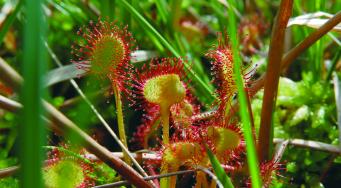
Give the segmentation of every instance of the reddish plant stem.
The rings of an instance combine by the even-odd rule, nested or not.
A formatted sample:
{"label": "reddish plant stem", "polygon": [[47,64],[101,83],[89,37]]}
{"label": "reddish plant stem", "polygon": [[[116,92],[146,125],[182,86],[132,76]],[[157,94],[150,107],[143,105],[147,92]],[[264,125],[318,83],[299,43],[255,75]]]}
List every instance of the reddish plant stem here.
{"label": "reddish plant stem", "polygon": [[251,101],[251,97],[248,91],[246,90],[248,89],[244,89],[247,97],[246,100],[247,98],[247,105],[250,117],[251,124],[251,128],[254,141],[256,144],[256,139],[257,139],[255,127],[254,120],[254,118],[252,110]]}
{"label": "reddish plant stem", "polygon": [[[317,41],[331,30],[338,24],[341,22],[341,11],[331,18],[323,25],[312,33],[306,38],[301,42],[285,54],[281,62],[281,71],[283,72],[294,60],[308,48],[314,44]],[[258,91],[263,88],[265,82],[266,76],[266,74],[264,74],[253,84],[250,90],[252,91],[251,96],[252,96],[258,92],[256,91]],[[233,107],[237,109],[237,104]]]}
{"label": "reddish plant stem", "polygon": [[319,28],[312,33],[301,42],[288,52],[287,52],[282,60],[281,67],[282,70],[285,70],[293,61],[295,59],[301,54],[308,48],[322,37],[331,30],[338,24],[341,22],[341,11],[340,11],[331,18],[324,24]]}
{"label": "reddish plant stem", "polygon": [[276,103],[276,99],[278,87],[279,79],[281,71],[281,60],[282,60],[286,27],[292,12],[293,0],[282,0],[276,18],[272,31],[272,35],[270,44],[270,48],[268,56],[268,68],[266,73],[266,77],[264,85],[264,94],[262,106],[261,117],[261,121],[259,133],[258,152],[258,156],[261,163],[266,161],[270,159],[270,151],[272,143],[273,134],[272,117],[273,110]]}

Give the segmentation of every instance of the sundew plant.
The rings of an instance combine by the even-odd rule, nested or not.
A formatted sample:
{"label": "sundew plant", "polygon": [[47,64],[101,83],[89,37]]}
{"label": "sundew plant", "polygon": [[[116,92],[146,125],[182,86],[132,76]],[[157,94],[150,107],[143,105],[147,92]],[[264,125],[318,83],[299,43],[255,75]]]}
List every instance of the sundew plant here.
{"label": "sundew plant", "polygon": [[277,0],[273,1],[247,0],[240,1],[234,0],[150,0],[146,1],[128,0],[92,0],[78,1],[72,0],[58,1],[0,0],[0,187],[46,187],[50,188],[125,187],[158,187],[165,188],[188,187],[204,188],[223,187],[229,188],[294,187],[338,187],[341,171],[340,143],[341,135],[340,58],[341,4],[334,0]]}

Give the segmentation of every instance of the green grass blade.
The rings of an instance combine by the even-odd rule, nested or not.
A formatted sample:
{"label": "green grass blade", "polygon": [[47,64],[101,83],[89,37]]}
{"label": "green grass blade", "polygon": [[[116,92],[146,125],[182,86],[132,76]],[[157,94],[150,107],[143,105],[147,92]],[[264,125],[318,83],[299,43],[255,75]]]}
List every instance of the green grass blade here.
{"label": "green grass blade", "polygon": [[112,21],[113,19],[114,21],[115,11],[115,0],[102,0],[101,7],[100,5],[101,16],[108,19]]}
{"label": "green grass blade", "polygon": [[43,112],[42,103],[42,98],[44,94],[43,85],[43,77],[46,67],[46,57],[45,48],[43,44],[42,38],[44,38],[45,32],[44,16],[42,7],[43,0],[35,0],[37,1],[25,0],[26,20],[24,27],[24,44],[22,69],[23,75],[25,81],[20,94],[21,101],[24,107],[21,113],[21,123],[19,127],[20,149],[21,179],[20,183],[22,187],[34,187],[38,188],[43,187],[41,170],[43,158],[43,154],[42,145],[44,145],[45,135],[45,125],[44,125],[41,117]]}
{"label": "green grass blade", "polygon": [[160,15],[163,22],[166,23],[168,19],[167,3],[165,0],[157,0],[155,1],[157,8],[158,12]]}
{"label": "green grass blade", "polygon": [[[237,35],[237,27],[236,18],[234,13],[231,7],[228,11],[229,19],[228,28],[228,32],[232,48],[234,65],[234,71],[235,75],[234,75],[236,82],[238,90],[238,98],[240,106],[240,114],[242,122],[243,127],[243,131],[246,143],[247,159],[250,171],[252,186],[254,188],[261,188],[262,186],[260,175],[260,171],[258,166],[258,162],[255,145],[252,134],[250,117],[248,113],[247,102],[246,94],[244,90],[244,85],[242,77],[241,68],[241,60],[239,56],[239,43]],[[234,6],[236,6],[234,0],[228,1]]]}
{"label": "green grass blade", "polygon": [[206,151],[210,160],[210,161],[215,173],[219,180],[225,188],[232,188],[234,187],[230,179],[223,168],[222,167],[219,161],[209,148],[206,145]]}
{"label": "green grass blade", "polygon": [[124,0],[119,0],[122,4],[137,20],[140,24],[145,26],[145,28],[149,30],[154,34],[156,38],[158,38],[163,45],[174,55],[177,57],[180,57],[180,55],[168,42],[165,38],[161,36],[161,35],[146,19],[133,7],[126,1]]}
{"label": "green grass blade", "polygon": [[[174,56],[179,57],[180,57],[180,55],[175,49],[148,21],[133,7],[126,1],[124,0],[119,0],[122,4],[136,19],[142,26],[148,30],[170,51]],[[191,77],[195,79],[194,81],[198,82],[209,94],[213,93],[212,89],[190,68],[190,65],[186,64],[185,63],[185,67],[188,71],[189,72]],[[208,95],[212,97],[214,96],[210,95]]]}

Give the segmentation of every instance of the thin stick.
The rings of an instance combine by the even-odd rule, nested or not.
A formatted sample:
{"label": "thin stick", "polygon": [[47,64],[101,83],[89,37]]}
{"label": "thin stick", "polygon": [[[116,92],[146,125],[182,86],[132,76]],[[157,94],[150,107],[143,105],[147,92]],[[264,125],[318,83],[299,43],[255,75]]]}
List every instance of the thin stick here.
{"label": "thin stick", "polygon": [[[340,155],[341,155],[341,149],[337,146],[320,142],[316,141],[305,140],[301,139],[288,139],[289,143],[288,144],[296,146],[308,148],[326,152],[333,153]],[[274,141],[274,143],[280,143],[284,141],[285,141],[285,139],[275,138]]]}
{"label": "thin stick", "polygon": [[10,176],[16,173],[16,171],[17,173],[20,167],[18,166],[13,166],[11,167],[10,167],[3,169],[0,170],[0,179],[3,178]]}
{"label": "thin stick", "polygon": [[[144,177],[143,179],[146,180],[150,180],[163,178],[180,175],[188,173],[192,173],[200,170],[206,173],[214,179],[217,183],[219,187],[223,187],[222,185],[215,175],[210,171],[206,168],[200,167],[197,168],[192,170],[185,170],[181,171],[173,172],[170,173],[153,176]],[[113,183],[97,186],[93,187],[96,188],[102,188],[117,187],[131,184],[127,181],[120,181],[118,182]]]}
{"label": "thin stick", "polygon": [[19,103],[15,101],[9,99],[1,95],[0,96],[0,107],[8,111],[13,112],[17,112],[19,108],[20,110],[22,107],[23,106]]}
{"label": "thin stick", "polygon": [[276,151],[273,158],[275,160],[273,160],[275,163],[280,161],[289,143],[289,140],[284,140],[283,142],[279,142],[279,143],[276,148]]}
{"label": "thin stick", "polygon": [[[334,88],[335,97],[337,112],[337,121],[339,132],[339,141],[341,140],[341,90],[340,81],[337,74],[335,73],[333,74]],[[339,142],[339,148],[341,149],[341,142]]]}
{"label": "thin stick", "polygon": [[268,59],[268,68],[266,73],[266,77],[264,87],[264,94],[261,113],[261,121],[259,133],[258,152],[258,156],[261,163],[269,160],[270,156],[271,145],[273,136],[272,115],[276,102],[278,86],[281,69],[281,65],[280,63],[282,58],[284,45],[285,31],[288,22],[291,15],[293,4],[293,0],[282,0],[279,9],[273,28]]}
{"label": "thin stick", "polygon": [[[150,180],[164,178],[179,175],[183,174],[190,173],[200,170],[201,169],[196,169],[192,170],[186,170],[174,172],[153,176],[144,177],[143,179],[146,180]],[[118,182],[107,184],[93,187],[96,188],[102,188],[117,187],[121,186],[128,185],[131,183],[127,181],[118,181]]]}
{"label": "thin stick", "polygon": [[15,90],[19,90],[21,85],[23,81],[22,77],[13,69],[0,57],[0,80],[4,83],[5,83],[13,89]]}

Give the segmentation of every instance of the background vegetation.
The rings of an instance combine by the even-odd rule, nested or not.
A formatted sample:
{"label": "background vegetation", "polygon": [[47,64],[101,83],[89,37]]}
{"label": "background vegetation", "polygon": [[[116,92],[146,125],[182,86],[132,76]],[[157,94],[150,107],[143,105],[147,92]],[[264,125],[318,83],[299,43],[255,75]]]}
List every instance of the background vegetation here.
{"label": "background vegetation", "polygon": [[[79,136],[82,130],[90,135],[101,145],[111,151],[121,152],[120,147],[109,132],[102,126],[104,120],[118,134],[115,101],[109,83],[89,75],[79,78],[85,74],[71,63],[72,55],[72,46],[79,38],[77,32],[79,28],[88,25],[90,20],[96,21],[99,17],[125,25],[135,38],[138,49],[134,54],[132,61],[135,67],[140,67],[154,57],[186,57],[192,66],[189,76],[199,102],[202,106],[201,113],[214,111],[215,88],[212,83],[211,66],[205,55],[216,43],[218,33],[228,30],[231,41],[238,41],[238,47],[231,43],[231,47],[238,50],[241,64],[256,68],[250,91],[258,91],[252,99],[253,120],[258,136],[261,119],[267,119],[262,113],[263,100],[273,100],[263,98],[264,74],[272,75],[268,72],[269,52],[277,47],[269,45],[275,38],[271,35],[276,16],[280,9],[280,0],[269,1],[259,0],[227,1],[205,0],[148,0],[144,1],[130,0],[49,0],[32,4],[14,0],[0,0],[0,65],[0,92],[1,96],[0,125],[0,187],[18,187],[20,177],[22,185],[43,184],[35,181],[34,171],[40,172],[41,163],[53,149],[46,147],[41,151],[42,146],[58,146],[73,143],[69,150],[74,152],[74,157],[84,158],[83,153],[71,147],[87,145],[87,149],[93,153],[104,152],[86,136]],[[282,54],[278,58],[287,64],[280,70],[279,88],[273,111],[269,110],[273,128],[274,146],[270,154],[283,150],[281,162],[286,169],[277,176],[272,186],[277,187],[338,187],[338,183],[341,178],[340,137],[341,108],[339,74],[340,66],[341,24],[332,29],[327,29],[317,41],[298,50],[296,45],[310,43],[304,41],[337,14],[336,22],[340,23],[341,4],[336,0],[294,0],[289,22],[286,28]],[[128,140],[133,140],[137,127],[141,122],[142,113],[125,103],[124,108],[126,132]],[[121,179],[120,173],[109,169],[115,165],[99,163],[101,170],[90,173],[97,185],[112,183]],[[45,123],[55,125],[64,124],[65,136],[61,137],[56,128],[45,130]],[[39,105],[41,96],[62,113],[56,112],[46,104]],[[5,66],[11,67],[24,77],[25,85],[21,88],[22,79]],[[136,142],[131,141],[128,145],[131,152],[139,149]],[[43,106],[47,109],[44,113],[48,118],[41,120]],[[18,112],[22,105],[13,101],[20,101],[26,108]],[[231,27],[235,27],[236,35],[231,34]],[[111,160],[109,156],[103,154],[103,159]],[[21,163],[21,173],[15,173]],[[298,54],[291,56],[292,49]],[[44,3],[40,12],[39,3]],[[237,24],[233,24],[232,14]],[[279,78],[279,73],[272,76]],[[276,89],[275,83],[271,88]]]}

